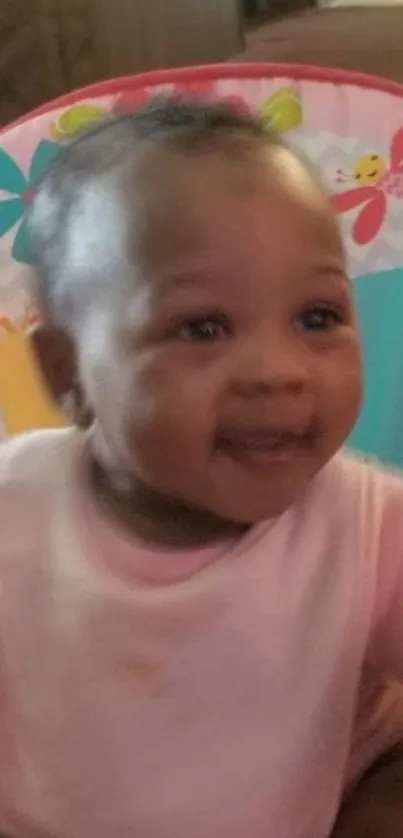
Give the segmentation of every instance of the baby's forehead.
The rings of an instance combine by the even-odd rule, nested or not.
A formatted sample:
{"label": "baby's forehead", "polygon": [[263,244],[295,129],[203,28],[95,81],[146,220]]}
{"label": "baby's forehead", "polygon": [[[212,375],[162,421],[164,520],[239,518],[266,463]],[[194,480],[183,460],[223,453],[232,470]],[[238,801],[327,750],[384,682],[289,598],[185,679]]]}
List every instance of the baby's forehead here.
{"label": "baby's forehead", "polygon": [[185,158],[168,154],[156,155],[152,164],[136,171],[127,192],[128,208],[132,218],[135,243],[148,252],[158,246],[173,244],[179,248],[196,236],[200,238],[203,232],[216,232],[218,238],[231,226],[242,235],[241,216],[261,215],[268,225],[268,232],[274,216],[286,215],[292,227],[293,215],[305,216],[308,221],[333,223],[333,215],[328,198],[319,179],[302,161],[285,147],[261,147],[252,154],[237,158],[211,154]]}
{"label": "baby's forehead", "polygon": [[226,236],[236,238],[244,236],[243,219],[253,213],[262,215],[261,224],[267,224],[267,236],[274,217],[283,214],[292,228],[291,206],[302,216],[313,217],[316,223],[326,225],[330,211],[328,202],[320,185],[301,161],[284,147],[264,148],[259,149],[245,155],[201,154],[184,156],[165,148],[147,148],[142,154],[134,153],[120,169],[107,172],[82,185],[68,232],[68,256],[72,269],[79,275],[90,271],[108,276],[108,282],[115,282],[122,273],[135,279],[135,269],[144,270],[143,279],[151,279],[153,273],[179,255],[197,252],[201,256],[204,248],[221,249]]}
{"label": "baby's forehead", "polygon": [[[135,189],[135,178],[128,189],[114,182],[96,183],[92,192],[86,194],[82,212],[77,214],[75,234],[71,238],[72,253],[78,281],[85,270],[95,274],[96,282],[89,284],[89,311],[97,309],[126,332],[145,322],[154,305],[176,301],[218,298],[235,304],[236,299],[251,305],[250,281],[267,284],[272,288],[298,289],[319,263],[335,265],[335,271],[343,269],[343,257],[337,227],[324,198],[320,200],[316,192],[304,203],[301,196],[297,202],[297,223],[292,220],[289,201],[268,218],[238,212],[231,201],[226,205],[232,219],[223,218],[216,204],[201,206],[201,195],[197,201],[192,188],[183,195],[176,191],[167,203],[159,193],[144,184],[144,192]],[[76,288],[79,299],[83,300],[84,289],[77,281]],[[98,222],[94,225],[95,212]],[[303,178],[298,169],[297,176]]]}
{"label": "baby's forehead", "polygon": [[254,198],[265,196],[272,204],[274,210],[280,202],[306,206],[320,203],[321,210],[328,210],[328,202],[319,179],[289,148],[255,143],[240,150],[212,149],[205,152],[183,154],[169,148],[150,148],[140,157],[133,158],[122,181],[127,209],[136,224],[147,221],[148,230],[162,227],[181,217],[182,224],[197,214],[197,210],[206,207],[213,215],[227,209],[232,201],[251,203]]}
{"label": "baby's forehead", "polygon": [[121,171],[122,181],[134,201],[140,193],[158,193],[158,197],[175,198],[175,187],[187,187],[182,194],[186,194],[193,189],[199,189],[201,193],[215,186],[222,189],[236,190],[241,187],[247,191],[248,184],[252,192],[258,183],[277,193],[283,192],[295,197],[302,191],[324,192],[319,176],[310,164],[284,145],[268,143],[255,138],[247,143],[211,146],[206,148],[185,150],[171,145],[146,143],[139,149],[134,149]]}

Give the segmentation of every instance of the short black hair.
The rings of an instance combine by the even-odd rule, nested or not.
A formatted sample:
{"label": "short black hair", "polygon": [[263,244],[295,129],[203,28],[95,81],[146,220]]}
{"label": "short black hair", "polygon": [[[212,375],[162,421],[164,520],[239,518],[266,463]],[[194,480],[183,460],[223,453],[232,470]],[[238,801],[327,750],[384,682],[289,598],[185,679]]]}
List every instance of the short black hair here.
{"label": "short black hair", "polygon": [[156,97],[140,110],[119,115],[109,115],[78,136],[61,150],[38,185],[27,218],[27,229],[29,260],[35,271],[36,291],[39,304],[51,320],[59,321],[57,300],[60,296],[60,283],[66,284],[61,278],[61,264],[68,267],[67,236],[66,231],[72,218],[85,185],[121,169],[133,156],[136,146],[144,142],[163,146],[183,154],[192,155],[220,149],[230,152],[255,142],[282,145],[276,134],[269,131],[253,115],[221,102],[183,99],[174,97]]}

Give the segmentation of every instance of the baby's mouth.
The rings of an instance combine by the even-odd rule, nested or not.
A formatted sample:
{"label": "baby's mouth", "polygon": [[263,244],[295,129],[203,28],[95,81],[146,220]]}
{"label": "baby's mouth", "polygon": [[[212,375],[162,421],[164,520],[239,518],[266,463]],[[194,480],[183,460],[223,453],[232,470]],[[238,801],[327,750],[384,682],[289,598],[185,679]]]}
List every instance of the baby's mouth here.
{"label": "baby's mouth", "polygon": [[255,429],[233,429],[222,432],[217,436],[216,449],[227,454],[238,462],[246,464],[266,465],[291,462],[299,453],[308,451],[312,448],[314,441],[314,435],[312,431],[307,429],[297,430],[274,428],[257,428]]}

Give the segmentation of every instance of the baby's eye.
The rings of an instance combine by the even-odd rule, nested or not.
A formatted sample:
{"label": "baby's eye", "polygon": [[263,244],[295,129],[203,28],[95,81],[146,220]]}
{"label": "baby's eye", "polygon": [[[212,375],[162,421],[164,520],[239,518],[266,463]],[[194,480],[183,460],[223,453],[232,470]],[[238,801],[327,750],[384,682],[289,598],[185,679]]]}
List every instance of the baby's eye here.
{"label": "baby's eye", "polygon": [[315,306],[303,312],[298,319],[298,326],[301,330],[310,332],[315,331],[330,331],[336,328],[342,324],[343,318],[340,312],[328,306]]}
{"label": "baby's eye", "polygon": [[214,315],[210,316],[205,316],[191,319],[179,326],[175,331],[175,336],[183,341],[194,342],[208,342],[221,340],[230,336],[231,331],[227,319],[221,315]]}

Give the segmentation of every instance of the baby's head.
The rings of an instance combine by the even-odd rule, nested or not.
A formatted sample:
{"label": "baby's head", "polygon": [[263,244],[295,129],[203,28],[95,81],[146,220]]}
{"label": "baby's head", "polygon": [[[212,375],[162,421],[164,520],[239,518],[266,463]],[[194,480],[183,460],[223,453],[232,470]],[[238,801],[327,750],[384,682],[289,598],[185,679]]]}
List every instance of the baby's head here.
{"label": "baby's head", "polygon": [[229,521],[248,525],[283,512],[343,443],[356,420],[360,396],[360,366],[357,333],[338,229],[325,192],[309,167],[253,119],[221,106],[158,100],[140,113],[107,120],[63,151],[40,186],[28,221],[39,301],[46,319],[33,344],[56,399],[68,394],[78,381],[83,406],[93,414],[92,444],[94,456],[111,481],[123,479],[126,492],[135,494],[139,484],[156,495]]}

